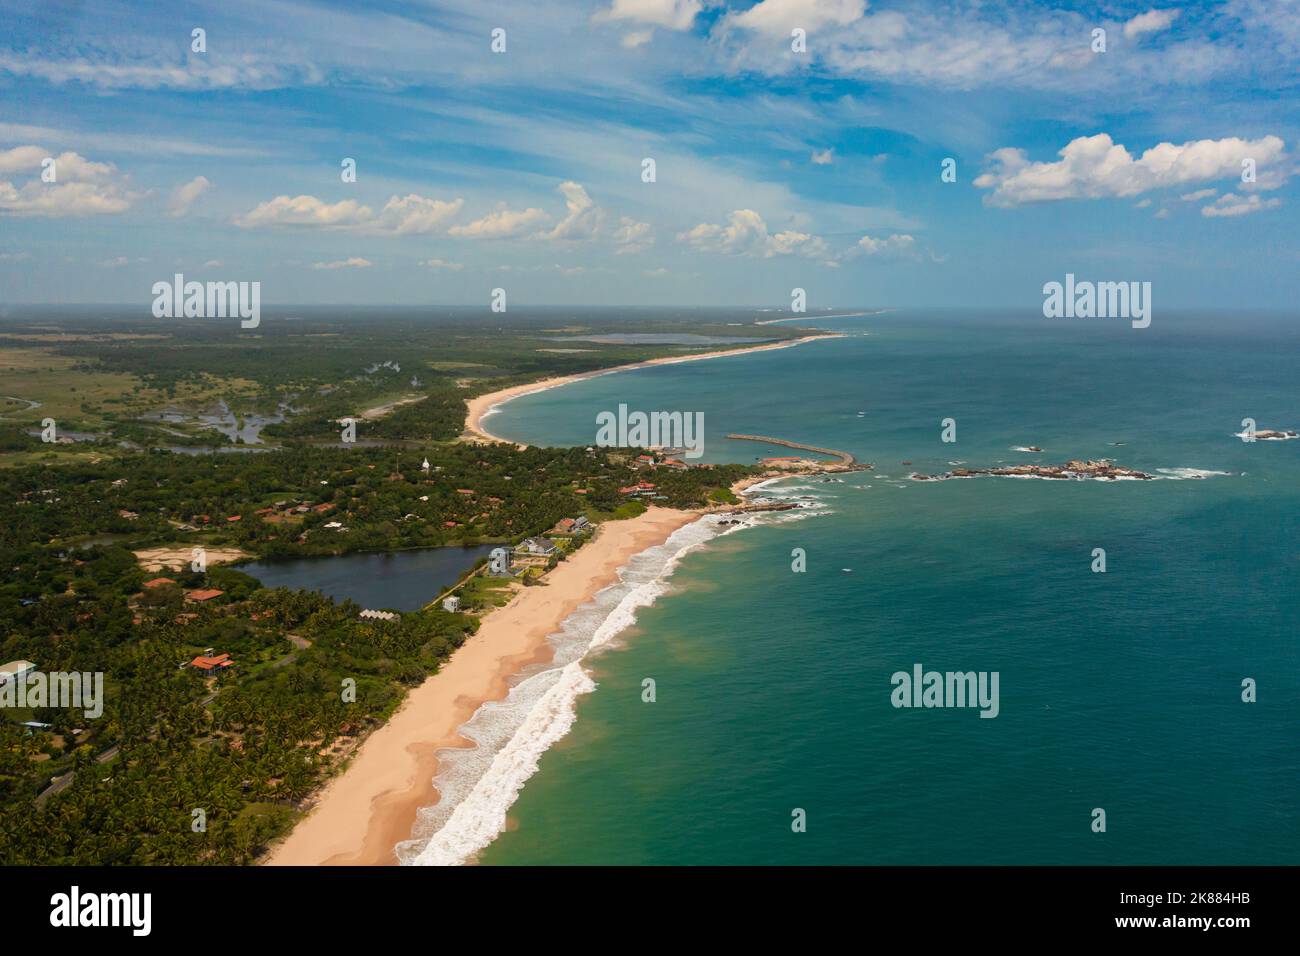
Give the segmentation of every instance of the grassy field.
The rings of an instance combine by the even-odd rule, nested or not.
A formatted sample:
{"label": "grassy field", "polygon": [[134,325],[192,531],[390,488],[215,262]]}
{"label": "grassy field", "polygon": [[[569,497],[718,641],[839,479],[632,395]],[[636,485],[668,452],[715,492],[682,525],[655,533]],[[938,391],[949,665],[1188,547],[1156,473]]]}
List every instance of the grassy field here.
{"label": "grassy field", "polygon": [[208,407],[223,399],[239,403],[256,400],[262,391],[255,381],[237,378],[181,383],[171,394],[147,386],[134,374],[99,369],[93,360],[80,359],[39,347],[0,347],[0,420],[37,425],[44,418],[53,417],[62,429],[93,430],[107,426],[110,416],[135,415],[167,405],[198,409]]}

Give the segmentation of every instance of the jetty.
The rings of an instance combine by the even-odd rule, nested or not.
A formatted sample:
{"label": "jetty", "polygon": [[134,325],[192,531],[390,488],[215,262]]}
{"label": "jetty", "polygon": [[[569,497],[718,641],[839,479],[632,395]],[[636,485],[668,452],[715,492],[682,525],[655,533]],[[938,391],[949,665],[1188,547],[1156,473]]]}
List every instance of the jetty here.
{"label": "jetty", "polygon": [[741,434],[727,434],[727,438],[733,440],[746,440],[793,448],[827,456],[838,459],[838,464],[842,467],[848,469],[857,468],[856,458],[850,453],[768,436]]}

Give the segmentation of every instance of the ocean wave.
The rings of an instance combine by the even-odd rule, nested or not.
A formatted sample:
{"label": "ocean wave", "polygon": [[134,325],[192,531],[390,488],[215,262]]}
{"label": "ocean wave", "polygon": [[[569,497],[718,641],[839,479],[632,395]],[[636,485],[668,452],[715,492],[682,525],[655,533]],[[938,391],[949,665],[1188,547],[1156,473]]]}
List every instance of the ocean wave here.
{"label": "ocean wave", "polygon": [[1231,476],[1232,472],[1192,468],[1162,468],[1155,470],[1166,480],[1194,480],[1222,476]]}
{"label": "ocean wave", "polygon": [[678,529],[664,543],[633,555],[619,571],[619,580],[573,612],[550,638],[555,659],[520,673],[504,700],[484,703],[459,732],[474,745],[468,747],[439,750],[439,770],[433,781],[441,796],[437,804],[419,810],[412,838],[397,845],[396,852],[401,865],[431,866],[467,864],[505,829],[508,811],[547,750],[568,733],[576,718],[576,699],[597,687],[583,666],[585,659],[605,648],[636,621],[637,613],[668,591],[668,580],[684,556],[716,538],[760,524],[783,523],[793,515],[815,516],[820,510],[814,506],[785,512],[754,513],[733,524],[720,524],[720,518],[711,515]]}

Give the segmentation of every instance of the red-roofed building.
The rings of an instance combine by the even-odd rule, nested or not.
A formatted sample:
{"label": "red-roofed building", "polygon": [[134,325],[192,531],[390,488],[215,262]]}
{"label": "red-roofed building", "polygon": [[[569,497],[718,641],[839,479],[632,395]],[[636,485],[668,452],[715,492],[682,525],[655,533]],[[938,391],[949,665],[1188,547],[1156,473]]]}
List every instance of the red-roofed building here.
{"label": "red-roofed building", "polygon": [[187,592],[185,597],[187,601],[196,602],[205,602],[220,596],[224,594],[224,591],[217,589],[197,589]]}
{"label": "red-roofed building", "polygon": [[175,580],[165,577],[158,577],[145,582],[143,587],[147,589],[151,589],[168,585],[172,585],[177,584]]}
{"label": "red-roofed building", "polygon": [[227,518],[227,522],[232,523],[238,522],[242,520],[242,515],[234,515]]}
{"label": "red-roofed building", "polygon": [[228,669],[234,666],[235,662],[229,658],[229,654],[224,653],[216,656],[205,656],[201,655],[193,659],[188,666],[207,676],[219,675]]}
{"label": "red-roofed building", "polygon": [[656,483],[642,481],[632,486],[623,487],[619,489],[620,494],[640,495],[653,493],[657,487]]}

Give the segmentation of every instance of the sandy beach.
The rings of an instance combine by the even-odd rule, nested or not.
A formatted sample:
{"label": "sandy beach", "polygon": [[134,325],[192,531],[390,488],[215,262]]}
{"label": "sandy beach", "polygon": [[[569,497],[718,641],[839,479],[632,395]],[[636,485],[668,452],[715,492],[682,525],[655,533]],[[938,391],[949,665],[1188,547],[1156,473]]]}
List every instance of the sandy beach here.
{"label": "sandy beach", "polygon": [[465,439],[494,442],[506,440],[490,433],[483,425],[482,420],[492,408],[520,396],[603,375],[659,365],[675,364],[787,348],[822,339],[841,337],[838,333],[826,333],[753,346],[748,348],[712,351],[687,355],[666,357],[567,376],[559,376],[497,390],[468,400],[464,435]]}
{"label": "sandy beach", "polygon": [[435,804],[439,796],[432,784],[439,748],[470,745],[458,732],[483,702],[504,698],[509,690],[508,678],[530,664],[550,660],[551,648],[547,639],[572,612],[601,589],[618,581],[618,569],[633,555],[663,542],[677,529],[701,516],[696,512],[654,507],[635,519],[603,522],[594,538],[546,576],[544,585],[524,588],[507,604],[486,614],[477,633],[453,655],[440,671],[411,692],[391,720],[367,738],[347,767],[318,793],[313,809],[266,858],[267,865],[395,865],[395,844],[409,838],[419,808]]}

